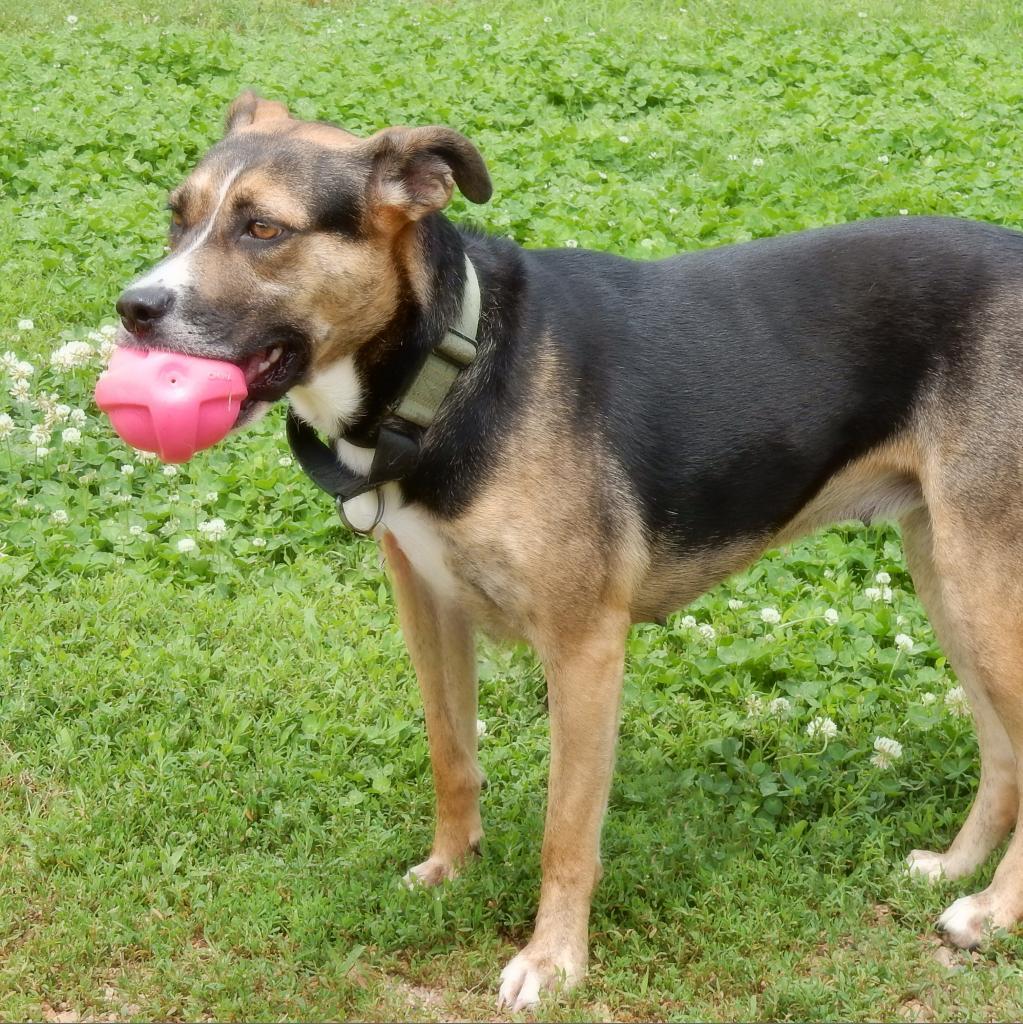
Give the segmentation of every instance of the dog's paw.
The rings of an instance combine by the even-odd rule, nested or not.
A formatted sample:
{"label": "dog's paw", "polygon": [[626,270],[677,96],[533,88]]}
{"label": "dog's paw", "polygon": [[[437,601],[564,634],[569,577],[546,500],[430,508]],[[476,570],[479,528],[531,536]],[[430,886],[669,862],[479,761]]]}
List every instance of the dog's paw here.
{"label": "dog's paw", "polygon": [[498,1009],[506,1008],[515,1013],[536,1004],[544,992],[556,990],[566,991],[580,982],[585,975],[586,969],[585,955],[581,956],[567,949],[554,951],[537,947],[530,943],[510,961],[501,974],[501,983],[498,998]]}
{"label": "dog's paw", "polygon": [[402,883],[407,889],[430,888],[457,877],[457,868],[454,864],[431,856],[425,861],[409,869],[402,878]]}
{"label": "dog's paw", "polygon": [[922,879],[929,882],[936,882],[946,876],[946,872],[943,855],[935,852],[924,850],[912,850],[906,858],[906,863],[909,874],[913,877]]}
{"label": "dog's paw", "polygon": [[1010,926],[1013,922],[1000,920],[1000,916],[990,897],[983,892],[960,898],[950,905],[938,919],[937,926],[951,943],[961,948],[968,949],[977,948],[989,932],[994,928]]}

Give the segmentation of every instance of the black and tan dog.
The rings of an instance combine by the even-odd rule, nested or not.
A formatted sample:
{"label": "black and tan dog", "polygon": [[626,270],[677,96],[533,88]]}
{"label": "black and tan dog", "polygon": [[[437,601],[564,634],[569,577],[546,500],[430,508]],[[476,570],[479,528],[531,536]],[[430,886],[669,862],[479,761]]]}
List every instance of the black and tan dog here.
{"label": "black and tan dog", "polygon": [[[553,984],[578,982],[586,970],[589,902],[600,873],[599,838],[612,773],[627,631],[635,621],[661,619],[776,545],[837,520],[897,518],[917,589],[971,700],[982,754],[979,792],[965,824],[946,853],[912,851],[911,869],[932,878],[966,876],[986,859],[1017,822],[1023,726],[1023,234],[953,219],[901,218],[819,230],[645,263],[580,250],[526,251],[503,240],[460,231],[441,214],[456,184],[471,201],[486,202],[492,191],[484,160],[468,140],[447,128],[389,128],[365,140],[331,125],[293,120],[284,106],[246,93],[230,107],[227,135],[172,194],[171,254],[121,296],[118,306],[131,342],[236,361],[251,383],[245,419],[286,395],[303,420],[331,438],[344,472],[374,483],[344,505],[349,521],[375,530],[387,554],[402,624],[422,689],[436,786],[437,822],[432,852],[410,875],[430,886],[452,875],[481,838],[473,634],[479,629],[526,638],[541,658],[548,679],[552,751],[540,901],[533,938],[501,974],[500,1002],[522,1008]],[[1023,830],[1017,830],[988,888],[953,902],[938,922],[954,944],[973,946],[988,926],[1011,926],[1023,916]],[[428,428],[400,413],[400,403],[450,329],[475,349],[441,390]],[[385,435],[408,442],[398,479],[378,469],[374,447]]]}

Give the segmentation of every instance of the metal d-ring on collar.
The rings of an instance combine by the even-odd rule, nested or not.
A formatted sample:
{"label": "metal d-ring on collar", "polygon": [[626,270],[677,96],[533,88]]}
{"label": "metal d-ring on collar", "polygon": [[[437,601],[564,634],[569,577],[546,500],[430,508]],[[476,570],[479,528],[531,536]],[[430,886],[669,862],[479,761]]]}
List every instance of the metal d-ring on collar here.
{"label": "metal d-ring on collar", "polygon": [[374,489],[376,495],[377,503],[375,515],[371,524],[365,527],[358,527],[352,524],[345,512],[344,507],[346,500],[340,495],[335,496],[336,509],[341,522],[349,529],[356,533],[370,535],[382,521],[385,509],[384,496],[382,487],[378,487]]}
{"label": "metal d-ring on collar", "polygon": [[[321,440],[314,429],[299,418],[293,409],[289,409],[286,427],[287,438],[293,454],[303,470],[317,486],[334,497],[339,517],[344,525],[355,532],[369,534],[381,523],[385,512],[383,484],[399,480],[413,468],[418,457],[420,443],[401,430],[385,424],[380,427],[376,437],[369,473],[363,476],[353,473],[339,458],[334,448]],[[427,356],[418,372],[384,420],[399,420],[424,432],[433,423],[445,399],[462,371],[476,359],[481,299],[478,277],[470,260],[465,256],[465,280],[459,321],[456,327],[450,328],[440,342]],[[377,500],[376,514],[370,527],[355,527],[343,508],[347,501],[374,490]]]}

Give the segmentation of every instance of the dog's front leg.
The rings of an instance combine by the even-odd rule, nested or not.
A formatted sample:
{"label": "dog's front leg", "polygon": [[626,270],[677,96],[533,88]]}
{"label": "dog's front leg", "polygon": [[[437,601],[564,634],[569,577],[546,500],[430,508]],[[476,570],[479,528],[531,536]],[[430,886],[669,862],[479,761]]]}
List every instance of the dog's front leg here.
{"label": "dog's front leg", "polygon": [[622,683],[625,643],[630,621],[624,613],[610,612],[594,617],[584,634],[560,638],[539,651],[546,669],[551,720],[551,754],[548,802],[542,857],[542,886],[533,938],[502,972],[498,1005],[518,1010],[537,1001],[542,990],[560,985],[570,987],[584,977],[588,956],[588,920],[592,893],[600,875],[599,839],[612,776]]}
{"label": "dog's front leg", "polygon": [[468,617],[456,603],[440,601],[410,563],[393,535],[387,532],[381,541],[392,577],[401,627],[415,668],[423,700],[436,794],[436,829],[430,858],[407,871],[406,882],[431,886],[453,876],[470,851],[477,849],[483,834],[478,803],[483,776],[477,761],[477,678],[473,627]]}

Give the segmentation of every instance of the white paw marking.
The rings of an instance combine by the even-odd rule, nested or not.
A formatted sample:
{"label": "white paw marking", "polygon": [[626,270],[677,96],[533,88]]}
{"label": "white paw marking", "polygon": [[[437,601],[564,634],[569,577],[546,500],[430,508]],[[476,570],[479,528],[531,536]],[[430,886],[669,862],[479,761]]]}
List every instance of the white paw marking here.
{"label": "white paw marking", "polygon": [[944,876],[944,859],[942,855],[931,851],[923,850],[912,850],[906,859],[909,875],[931,882],[936,882]]}
{"label": "white paw marking", "polygon": [[570,956],[537,957],[526,948],[513,958],[501,973],[501,983],[497,1002],[498,1009],[506,1008],[514,1013],[537,1004],[543,992],[549,990],[571,988],[580,981],[585,969],[573,965]]}
{"label": "white paw marking", "polygon": [[402,878],[402,884],[409,890],[434,887],[446,880],[456,878],[456,872],[454,868],[442,861],[431,858],[426,861],[409,869]]}
{"label": "white paw marking", "polygon": [[978,894],[959,898],[946,909],[938,919],[937,926],[953,944],[961,948],[974,948],[980,944],[992,916],[987,900]]}
{"label": "white paw marking", "polygon": [[498,1009],[507,1008],[514,1013],[536,1004],[539,1000],[540,992],[545,982],[541,972],[537,967],[523,960],[522,954],[518,954],[501,972],[501,983],[498,998]]}

